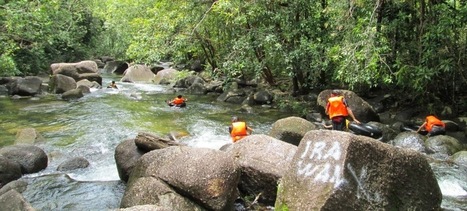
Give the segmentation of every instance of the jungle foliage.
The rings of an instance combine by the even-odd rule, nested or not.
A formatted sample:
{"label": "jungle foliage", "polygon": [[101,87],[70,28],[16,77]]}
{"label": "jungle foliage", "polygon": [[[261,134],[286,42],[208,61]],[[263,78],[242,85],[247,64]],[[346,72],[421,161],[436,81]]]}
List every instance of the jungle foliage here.
{"label": "jungle foliage", "polygon": [[[425,103],[453,102],[465,101],[467,78],[466,64],[467,42],[467,2],[460,0],[323,0],[316,1],[306,0],[170,0],[74,0],[10,1],[0,0],[0,75],[23,75],[32,74],[44,69],[52,62],[62,62],[75,61],[101,55],[110,55],[125,60],[150,64],[165,60],[183,63],[199,60],[204,64],[204,70],[214,77],[260,79],[272,85],[278,85],[286,78],[294,94],[305,94],[316,88],[337,86],[344,88],[366,90],[373,87],[385,87]],[[467,106],[457,102],[458,107]]]}
{"label": "jungle foliage", "polygon": [[0,75],[27,75],[36,74],[47,69],[51,62],[75,61],[89,56],[89,50],[94,36],[100,32],[99,19],[92,19],[92,13],[88,6],[84,2],[77,0],[70,1],[64,0],[32,1],[24,0],[8,1],[0,1],[0,41],[2,44],[0,47]]}

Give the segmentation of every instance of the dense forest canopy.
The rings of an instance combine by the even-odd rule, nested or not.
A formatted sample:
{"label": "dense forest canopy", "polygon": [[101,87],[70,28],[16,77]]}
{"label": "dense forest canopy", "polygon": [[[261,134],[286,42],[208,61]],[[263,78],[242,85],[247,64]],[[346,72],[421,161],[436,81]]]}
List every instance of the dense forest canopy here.
{"label": "dense forest canopy", "polygon": [[344,88],[365,90],[374,87],[383,87],[416,99],[418,103],[429,103],[433,105],[446,102],[458,111],[467,108],[466,90],[467,80],[467,2],[462,0],[299,0],[188,0],[14,0],[0,0],[0,76],[32,75],[48,71],[48,66],[54,62],[74,62],[106,55],[127,61],[150,64],[165,60],[181,63],[201,61],[205,72],[213,77],[261,79],[273,86],[288,82],[294,94],[306,94],[315,88],[336,86]]}

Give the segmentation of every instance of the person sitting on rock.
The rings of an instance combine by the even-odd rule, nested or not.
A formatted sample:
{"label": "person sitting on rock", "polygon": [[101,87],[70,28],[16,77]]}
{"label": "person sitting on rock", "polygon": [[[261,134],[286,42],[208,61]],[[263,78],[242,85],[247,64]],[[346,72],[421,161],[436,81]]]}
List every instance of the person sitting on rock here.
{"label": "person sitting on rock", "polygon": [[428,132],[427,136],[445,135],[446,132],[445,127],[445,123],[440,120],[436,117],[433,115],[431,114],[427,116],[424,123],[420,126],[416,132],[419,133],[423,129]]}
{"label": "person sitting on rock", "polygon": [[230,127],[229,128],[229,132],[234,143],[249,135],[253,132],[253,131],[254,130],[247,126],[246,122],[242,121],[240,121],[238,117],[234,116],[232,118],[232,123]]}

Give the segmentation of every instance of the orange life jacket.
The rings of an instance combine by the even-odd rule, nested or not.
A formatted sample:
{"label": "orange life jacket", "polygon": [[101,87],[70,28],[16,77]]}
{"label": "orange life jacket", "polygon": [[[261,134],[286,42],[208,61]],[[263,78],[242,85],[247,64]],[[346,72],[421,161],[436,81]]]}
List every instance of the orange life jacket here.
{"label": "orange life jacket", "polygon": [[439,126],[445,128],[445,123],[438,119],[434,116],[427,116],[426,118],[426,122],[425,129],[426,131],[431,132],[431,131],[434,125],[435,126]]}
{"label": "orange life jacket", "polygon": [[245,122],[233,122],[232,125],[231,136],[234,143],[248,135],[247,131],[247,127]]}
{"label": "orange life jacket", "polygon": [[186,101],[182,98],[176,98],[173,100],[173,104],[178,105],[180,105],[184,103]]}
{"label": "orange life jacket", "polygon": [[343,100],[345,98],[342,96],[336,96],[334,97],[330,97],[328,100],[329,105],[328,110],[328,114],[330,119],[332,119],[334,117],[340,116],[344,116],[344,117],[348,116],[348,112]]}

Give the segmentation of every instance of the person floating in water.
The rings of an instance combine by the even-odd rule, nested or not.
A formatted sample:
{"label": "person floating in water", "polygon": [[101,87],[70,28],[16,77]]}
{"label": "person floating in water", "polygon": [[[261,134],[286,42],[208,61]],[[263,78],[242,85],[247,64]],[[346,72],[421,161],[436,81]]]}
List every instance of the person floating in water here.
{"label": "person floating in water", "polygon": [[107,88],[111,88],[118,89],[117,85],[116,85],[115,81],[112,81],[107,87]]}
{"label": "person floating in water", "polygon": [[419,133],[423,129],[428,132],[427,136],[445,135],[446,133],[445,127],[445,123],[440,120],[433,115],[428,115],[426,118],[424,123],[420,126],[416,132]]}
{"label": "person floating in water", "polygon": [[167,104],[172,107],[172,106],[177,107],[186,107],[186,105],[187,99],[182,96],[183,95],[179,95],[171,101],[168,101]]}
{"label": "person floating in water", "polygon": [[238,117],[234,116],[232,118],[232,123],[230,127],[229,128],[229,132],[234,143],[249,135],[253,132],[253,131],[254,130],[247,126],[246,122],[242,121],[240,121]]}

